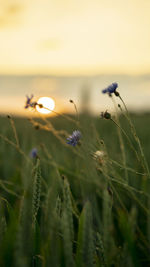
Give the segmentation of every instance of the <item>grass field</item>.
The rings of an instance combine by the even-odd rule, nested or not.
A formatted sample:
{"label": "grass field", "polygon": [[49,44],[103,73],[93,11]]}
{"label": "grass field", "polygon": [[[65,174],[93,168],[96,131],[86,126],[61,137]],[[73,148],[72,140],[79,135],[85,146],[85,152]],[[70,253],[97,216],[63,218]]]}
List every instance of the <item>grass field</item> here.
{"label": "grass field", "polygon": [[[148,169],[150,162],[149,156],[150,146],[149,138],[150,134],[150,118],[149,114],[132,115],[131,118],[137,132],[137,136],[128,118],[122,115],[118,118],[113,114],[113,121],[94,117],[88,114],[81,114],[77,123],[75,116],[67,115],[70,119],[59,116],[46,119],[34,119],[0,117],[0,123],[1,127],[0,132],[0,266],[21,266],[40,266],[61,267],[82,266],[86,267],[99,266],[150,266],[150,177]],[[75,130],[80,130],[82,136],[79,144],[74,147],[66,143],[66,138]],[[37,156],[32,159],[29,155],[32,148],[37,148]],[[101,150],[101,153],[94,153]],[[117,126],[114,121],[120,126]]]}

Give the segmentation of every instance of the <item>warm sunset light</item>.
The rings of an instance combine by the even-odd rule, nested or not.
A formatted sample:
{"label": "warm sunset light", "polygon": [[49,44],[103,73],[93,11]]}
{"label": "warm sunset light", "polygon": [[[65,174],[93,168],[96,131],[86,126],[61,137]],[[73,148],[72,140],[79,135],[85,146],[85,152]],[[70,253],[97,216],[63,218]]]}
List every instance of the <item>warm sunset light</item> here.
{"label": "warm sunset light", "polygon": [[117,0],[113,1],[97,0],[93,1],[89,0],[85,1],[73,0],[69,1],[65,0],[39,1],[34,0],[30,1],[9,0],[1,0],[0,25],[0,74],[34,74],[38,73],[42,74],[65,75],[73,75],[105,73],[137,74],[149,72],[150,66],[150,55],[149,51],[150,43],[150,36],[148,30],[150,26],[149,12],[150,8],[150,1],[146,0],[121,1]]}
{"label": "warm sunset light", "polygon": [[41,107],[37,105],[36,107],[37,111],[43,114],[48,114],[52,112],[50,111],[53,111],[55,107],[55,103],[53,99],[49,97],[41,97],[37,102],[40,106],[40,104],[44,106],[43,107],[42,109]]}

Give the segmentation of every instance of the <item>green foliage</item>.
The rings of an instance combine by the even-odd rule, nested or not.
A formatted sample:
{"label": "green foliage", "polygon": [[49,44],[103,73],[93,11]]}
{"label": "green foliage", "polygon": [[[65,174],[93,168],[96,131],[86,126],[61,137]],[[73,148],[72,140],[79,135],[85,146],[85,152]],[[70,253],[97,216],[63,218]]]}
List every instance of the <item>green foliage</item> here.
{"label": "green foliage", "polygon": [[67,179],[64,179],[63,190],[63,209],[65,212],[66,213],[65,216],[67,216],[68,226],[70,234],[71,239],[73,242],[74,238],[74,234],[73,217],[72,211],[73,209],[72,210],[71,196],[70,189]]}
{"label": "green foliage", "polygon": [[34,180],[33,183],[33,193],[32,208],[33,224],[35,224],[36,218],[40,205],[40,201],[41,187],[41,177],[40,162],[38,158],[37,161],[37,162],[35,167],[33,171]]}
{"label": "green foliage", "polygon": [[67,213],[64,209],[62,216],[61,222],[62,226],[63,243],[63,244],[65,260],[65,263],[67,267],[75,265],[74,264],[73,257],[73,253],[72,249],[73,249],[71,233],[70,230],[69,219],[67,215]]}
{"label": "green foliage", "polygon": [[93,255],[94,250],[93,247],[93,234],[92,215],[91,206],[89,202],[87,202],[84,207],[80,217],[79,224],[78,236],[77,245],[77,251],[76,260],[77,266],[83,266],[92,267],[93,265],[93,260],[94,262]]}
{"label": "green foliage", "polygon": [[[61,117],[50,118],[43,121],[37,119],[36,126],[39,122],[40,126],[36,128],[23,118],[12,120],[13,132],[5,118],[0,119],[3,126],[0,138],[0,266],[29,267],[27,266],[54,267],[103,267],[150,266],[150,192],[149,161],[145,161],[149,158],[150,143],[149,138],[150,132],[147,126],[150,122],[149,116],[133,116],[135,123],[135,129],[129,120],[122,116],[118,117],[119,127],[123,128],[125,135],[110,120],[104,121],[85,114],[80,116],[80,122],[76,122],[74,116],[68,121]],[[79,128],[82,133],[80,146],[72,147],[66,144],[66,138],[73,130]],[[29,153],[33,147],[38,147],[38,157],[30,160]],[[104,157],[94,153],[97,151],[104,151]],[[138,160],[135,154],[135,149],[138,154]],[[16,142],[14,142],[14,132],[16,137]],[[41,124],[45,125],[40,131]],[[134,149],[130,147],[131,143]]]}
{"label": "green foliage", "polygon": [[97,234],[97,244],[96,242],[97,248],[97,252],[100,263],[100,264],[102,267],[106,267],[107,266],[106,261],[105,249],[104,248],[103,241],[100,234],[98,232]]}

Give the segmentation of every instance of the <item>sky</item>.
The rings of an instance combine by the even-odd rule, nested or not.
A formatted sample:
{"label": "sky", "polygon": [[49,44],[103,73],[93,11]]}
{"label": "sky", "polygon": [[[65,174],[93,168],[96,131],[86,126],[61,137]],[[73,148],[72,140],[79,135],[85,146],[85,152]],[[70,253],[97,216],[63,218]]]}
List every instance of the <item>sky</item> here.
{"label": "sky", "polygon": [[74,75],[116,74],[125,74],[136,75],[149,73],[150,65],[150,0],[58,0],[0,0],[0,74],[13,74],[17,75],[30,74]]}
{"label": "sky", "polygon": [[[79,112],[85,110],[99,116],[100,113],[106,110],[113,111],[114,107],[112,103],[111,98],[101,92],[105,88],[114,81],[118,81],[118,91],[125,102],[129,110],[140,113],[150,111],[150,75],[133,76],[125,75],[111,75],[85,76],[68,77],[48,76],[30,76],[0,76],[0,113],[13,116],[18,115],[29,116],[29,117],[39,115],[34,110],[30,109],[28,110],[24,109],[27,94],[30,97],[32,93],[34,96],[33,100],[37,102],[39,98],[44,96],[51,97],[55,100],[55,112],[64,113],[68,112],[75,113],[74,106],[68,101],[71,99],[75,102]],[[115,97],[117,103],[120,103],[118,98]],[[50,116],[55,115],[52,112]]]}
{"label": "sky", "polygon": [[71,97],[81,107],[83,87],[88,89],[86,89],[90,96],[89,106],[92,111],[98,113],[100,109],[107,109],[109,104],[107,98],[100,96],[101,90],[113,82],[118,82],[122,93],[130,109],[143,110],[149,109],[150,87],[150,0],[49,0],[0,0],[0,112],[6,113],[11,112],[15,114],[26,114],[24,109],[25,95],[29,95],[33,93],[37,99],[41,96],[50,96],[56,100],[56,111],[73,111],[68,101]]}

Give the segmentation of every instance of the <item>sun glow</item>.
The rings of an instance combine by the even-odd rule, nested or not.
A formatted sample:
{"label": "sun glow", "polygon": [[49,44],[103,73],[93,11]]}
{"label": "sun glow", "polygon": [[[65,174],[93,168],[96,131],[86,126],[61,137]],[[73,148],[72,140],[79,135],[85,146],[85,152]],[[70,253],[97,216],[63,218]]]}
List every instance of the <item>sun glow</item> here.
{"label": "sun glow", "polygon": [[[55,103],[53,99],[49,97],[42,97],[37,101],[38,105],[36,107],[37,111],[43,114],[47,114],[51,113],[54,109],[55,107]],[[41,104],[43,107],[40,107]]]}

